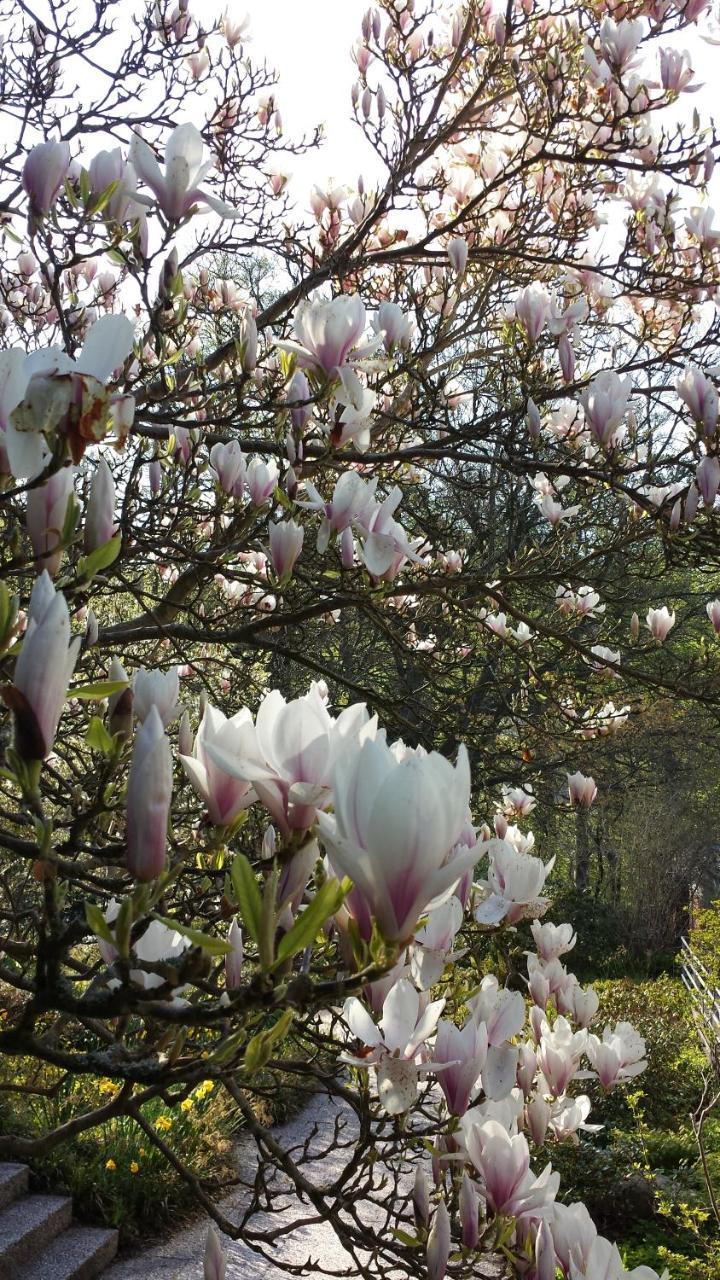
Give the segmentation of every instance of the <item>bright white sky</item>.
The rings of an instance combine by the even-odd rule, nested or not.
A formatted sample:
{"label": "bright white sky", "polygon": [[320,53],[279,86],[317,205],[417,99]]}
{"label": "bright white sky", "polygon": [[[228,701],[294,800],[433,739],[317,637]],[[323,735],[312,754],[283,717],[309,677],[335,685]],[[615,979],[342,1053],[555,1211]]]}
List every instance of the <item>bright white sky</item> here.
{"label": "bright white sky", "polygon": [[351,57],[352,46],[359,36],[362,16],[370,0],[244,0],[231,0],[220,9],[249,14],[251,42],[248,49],[254,59],[264,56],[280,75],[278,96],[284,124],[289,134],[294,135],[319,123],[323,124],[326,140],[321,154],[314,153],[293,162],[293,187],[298,195],[309,191],[313,183],[323,184],[329,177],[354,186],[361,171],[368,178],[378,176],[379,164],[371,148],[351,117],[350,91],[357,72]]}

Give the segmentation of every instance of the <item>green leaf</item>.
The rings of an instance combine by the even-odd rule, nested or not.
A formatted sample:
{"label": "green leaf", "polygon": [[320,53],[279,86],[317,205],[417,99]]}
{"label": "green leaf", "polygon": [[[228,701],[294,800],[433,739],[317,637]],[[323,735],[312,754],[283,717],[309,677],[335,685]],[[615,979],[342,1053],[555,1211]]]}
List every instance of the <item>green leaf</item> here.
{"label": "green leaf", "polygon": [[298,953],[314,941],[323,924],[338,911],[345,897],[345,893],[341,884],[336,880],[330,880],[320,888],[311,902],[299,915],[291,929],[282,937],[277,950],[277,959],[278,963]]}
{"label": "green leaf", "polygon": [[67,699],[76,698],[82,701],[102,700],[127,688],[129,681],[113,680],[101,680],[89,684],[68,688]]}
{"label": "green leaf", "polygon": [[97,716],[93,716],[88,727],[85,740],[94,751],[98,751],[105,756],[112,754],[114,747],[114,740],[105,727],[101,719]]}
{"label": "green leaf", "polygon": [[68,545],[71,541],[79,520],[81,508],[75,496],[71,495],[68,501],[60,537],[60,541],[63,546]]}
{"label": "green leaf", "polygon": [[91,579],[99,572],[113,564],[120,552],[122,543],[122,538],[120,534],[116,534],[115,536],[97,548],[88,555],[80,558],[77,565],[79,575],[84,578]]}
{"label": "green leaf", "polygon": [[270,1028],[257,1033],[249,1042],[244,1056],[244,1069],[249,1073],[254,1072],[266,1064],[270,1057],[274,1046],[286,1036],[294,1016],[294,1011],[289,1009],[284,1011],[276,1023]]}
{"label": "green leaf", "polygon": [[115,948],[115,937],[104,917],[103,913],[97,905],[89,902],[84,903],[86,921],[92,933]]}
{"label": "green leaf", "polygon": [[262,901],[254,872],[247,858],[242,854],[236,854],[230,868],[231,879],[237,903],[244,923],[250,935],[257,944],[259,942],[262,905]]}
{"label": "green leaf", "polygon": [[86,212],[88,216],[92,216],[102,211],[109,201],[119,185],[118,179],[112,181],[106,189],[98,195],[89,203],[87,203]]}
{"label": "green leaf", "polygon": [[211,955],[224,955],[232,952],[232,947],[226,940],[205,934],[199,930],[181,924],[176,920],[155,914],[153,918],[158,920],[168,928],[189,939],[195,945]]}

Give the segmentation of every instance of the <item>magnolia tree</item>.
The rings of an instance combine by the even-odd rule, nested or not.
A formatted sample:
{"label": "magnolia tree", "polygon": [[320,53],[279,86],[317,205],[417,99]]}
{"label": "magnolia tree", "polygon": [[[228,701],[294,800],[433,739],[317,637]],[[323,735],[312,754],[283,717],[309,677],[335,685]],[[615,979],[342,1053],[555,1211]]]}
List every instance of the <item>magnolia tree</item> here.
{"label": "magnolia tree", "polygon": [[[582,1080],[620,1088],[644,1069],[644,1042],[629,1024],[598,1025],[598,997],[567,969],[574,928],[549,922],[552,850],[536,851],[527,820],[537,802],[536,743],[546,742],[560,803],[587,810],[597,785],[581,768],[594,739],[621,731],[647,693],[718,703],[720,601],[693,599],[682,612],[662,590],[666,562],[693,567],[716,554],[720,451],[716,371],[719,221],[706,199],[719,144],[711,125],[685,106],[698,84],[685,46],[714,36],[709,0],[469,3],[385,0],[361,19],[350,100],[381,177],[289,198],[292,159],[318,139],[289,137],[273,75],[249,53],[247,25],[229,14],[208,30],[186,0],[137,10],[98,0],[89,14],[60,0],[48,11],[0,4],[4,22],[0,399],[3,553],[0,625],[7,731],[2,779],[1,1053],[34,1064],[114,1081],[112,1097],[39,1138],[0,1137],[2,1156],[32,1159],[112,1117],[130,1116],[189,1183],[219,1228],[272,1257],[274,1188],[296,1189],[297,1223],[330,1222],[360,1274],[483,1275],[499,1265],[533,1280],[653,1280],[647,1266],[626,1272],[616,1247],[598,1234],[583,1205],[562,1203],[551,1148],[593,1128]],[[144,1114],[152,1098],[177,1107],[205,1079],[224,1089],[257,1142],[258,1164],[237,1226]],[[342,1169],[326,1176],[311,1145],[289,1151],[258,1122],[254,1101],[270,1074],[331,1096]],[[223,1275],[223,1245],[210,1233],[205,1274]],[[523,974],[501,960],[512,937],[527,948]],[[675,639],[700,622],[706,635],[688,654]]]}

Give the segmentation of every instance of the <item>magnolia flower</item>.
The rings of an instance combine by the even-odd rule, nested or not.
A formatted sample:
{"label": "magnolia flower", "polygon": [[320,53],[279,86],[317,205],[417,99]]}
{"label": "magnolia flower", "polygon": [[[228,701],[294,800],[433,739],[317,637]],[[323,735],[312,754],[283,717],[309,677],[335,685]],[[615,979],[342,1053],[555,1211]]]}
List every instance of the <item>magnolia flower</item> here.
{"label": "magnolia flower", "polygon": [[555,1202],[550,1222],[554,1247],[557,1260],[565,1276],[570,1275],[571,1259],[581,1275],[598,1232],[585,1205],[579,1202],[566,1205],[560,1202]]}
{"label": "magnolia flower", "polygon": [[536,1050],[537,1065],[543,1076],[549,1093],[556,1098],[564,1094],[577,1072],[581,1058],[586,1048],[588,1033],[583,1029],[574,1032],[566,1019],[562,1016],[558,1016],[552,1028],[546,1020],[541,1025],[541,1038]]}
{"label": "magnolia flower", "polygon": [[318,813],[318,829],[334,865],[353,880],[365,898],[387,942],[410,939],[420,916],[432,903],[449,895],[465,871],[476,863],[481,848],[455,850],[466,824],[470,791],[469,761],[464,746],[460,746],[455,768],[440,754],[409,749],[400,741],[388,747],[382,738],[366,738],[359,747],[341,752],[333,773],[333,815]]}
{"label": "magnolia flower", "polygon": [[667,91],[677,93],[685,91],[690,92],[696,92],[702,86],[698,85],[690,87],[694,74],[690,54],[686,51],[666,48],[660,50],[660,74],[662,87]]}
{"label": "magnolia flower", "polygon": [[179,692],[179,668],[173,667],[166,671],[149,671],[141,667],[136,673],[133,684],[134,702],[134,713],[139,721],[144,722],[148,716],[153,706],[158,710],[164,728],[181,712],[178,700]]}
{"label": "magnolia flower", "polygon": [[322,512],[324,517],[318,534],[317,548],[320,553],[326,551],[332,532],[341,533],[348,529],[355,520],[360,518],[373,507],[376,481],[365,482],[355,470],[345,472],[340,476],[334,487],[332,500],[326,503],[311,482],[305,481],[305,490],[310,501],[297,501],[298,506]]}
{"label": "magnolia flower", "polygon": [[145,220],[145,210],[137,195],[137,176],[131,164],[123,160],[120,148],[109,150],[102,150],[95,155],[90,163],[88,172],[91,193],[96,197],[104,194],[112,184],[116,184],[112,194],[103,208],[103,215],[113,221],[119,223],[137,219]]}
{"label": "magnolia flower", "polygon": [[463,908],[457,896],[453,895],[450,899],[430,912],[426,924],[416,934],[409,952],[412,977],[419,989],[426,990],[433,986],[439,979],[448,961],[453,958],[450,954],[454,938],[461,925],[463,917]]}
{"label": "magnolia flower", "polygon": [[274,570],[281,580],[289,579],[302,548],[304,537],[304,529],[291,519],[280,523],[269,522],[269,539],[270,555]]}
{"label": "magnolia flower", "polygon": [[115,534],[117,527],[114,521],[115,507],[115,486],[112,474],[106,460],[101,458],[94,473],[85,515],[84,540],[84,548],[86,552],[91,552],[109,541]]}
{"label": "magnolia flower", "polygon": [[[705,455],[701,460],[696,471],[696,483],[699,494],[702,498],[705,506],[713,507],[720,483],[720,461],[716,455]],[[686,519],[687,517],[687,504],[686,506]]]}
{"label": "magnolia flower", "polygon": [[388,353],[397,348],[406,349],[410,346],[412,335],[412,327],[411,322],[397,303],[387,301],[381,303],[376,314],[372,321],[373,327],[377,333],[381,335],[384,347]]}
{"label": "magnolia flower", "polygon": [[38,569],[45,569],[51,576],[55,576],[60,568],[63,552],[61,537],[70,500],[74,493],[74,468],[62,467],[42,485],[37,485],[28,492],[26,511],[26,523]]}
{"label": "magnolia flower", "polygon": [[462,237],[454,237],[448,243],[447,248],[448,258],[453,268],[458,275],[462,276],[465,272],[467,264],[469,249],[467,241]]}
{"label": "magnolia flower", "polygon": [[699,241],[702,246],[711,249],[720,243],[720,227],[713,226],[715,212],[711,207],[693,206],[690,211],[690,215],[685,218],[685,225],[689,233]]}
{"label": "magnolia flower", "polygon": [[[184,935],[177,932],[158,920],[153,920],[144,932],[132,945],[132,955],[135,960],[151,968],[155,966],[161,969],[179,959],[191,945],[190,940]],[[153,990],[164,985],[168,978],[161,972],[148,972],[144,969],[130,969],[130,977],[135,984],[146,990]]]}
{"label": "magnolia flower", "polygon": [[659,608],[650,608],[647,615],[646,624],[653,638],[660,643],[664,642],[671,629],[675,625],[676,617],[675,612],[670,613],[666,605]]}
{"label": "magnolia flower", "polygon": [[439,1075],[439,1082],[451,1114],[458,1116],[464,1115],[476,1090],[480,1087],[481,1075],[488,1054],[488,1036],[486,1024],[470,1018],[461,1030],[451,1022],[441,1019],[438,1024],[433,1057],[436,1064],[443,1064],[445,1068]]}
{"label": "magnolia flower", "polygon": [[551,316],[552,310],[552,304],[550,296],[545,286],[537,281],[520,291],[515,301],[515,313],[525,329],[529,342],[534,345]]}
{"label": "magnolia flower", "polygon": [[641,1073],[647,1065],[645,1058],[645,1041],[628,1022],[618,1022],[613,1030],[609,1025],[605,1027],[602,1040],[592,1034],[588,1035],[586,1048],[587,1056],[603,1088],[607,1089],[616,1084],[632,1078]]}
{"label": "magnolia flower", "polygon": [[478,922],[485,925],[496,924],[504,918],[511,924],[547,908],[547,900],[539,897],[546,879],[554,864],[554,856],[546,865],[539,859],[519,852],[507,841],[493,839],[484,847],[491,853],[486,886],[486,897],[477,908],[475,917]]}
{"label": "magnolia flower", "polygon": [[517,815],[525,818],[535,807],[537,802],[532,792],[532,787],[528,785],[527,787],[503,787],[503,811],[508,815]]}
{"label": "magnolia flower", "polygon": [[186,774],[196,792],[205,802],[210,821],[221,826],[231,825],[241,813],[255,801],[256,795],[248,781],[227,774],[214,761],[208,751],[208,742],[223,750],[241,756],[245,750],[254,750],[255,733],[251,713],[246,707],[229,719],[219,710],[207,704],[192,749],[192,753],[181,753],[180,759]]}
{"label": "magnolia flower", "polygon": [[250,460],[247,467],[246,482],[251,502],[255,507],[261,507],[273,494],[278,482],[278,471],[277,464],[274,459],[267,463],[256,454]]}
{"label": "magnolia flower", "polygon": [[471,1125],[466,1132],[466,1145],[471,1161],[480,1175],[488,1208],[494,1214],[520,1219],[529,1218],[537,1219],[551,1216],[553,1202],[559,1186],[559,1174],[553,1173],[549,1163],[540,1176],[536,1177],[529,1168],[529,1151],[527,1141],[522,1133],[511,1136],[503,1125],[495,1120],[489,1119],[480,1124]]}
{"label": "magnolia flower", "polygon": [[609,647],[601,645],[596,645],[591,647],[590,651],[599,661],[590,664],[593,670],[597,673],[618,678],[619,674],[615,669],[615,666],[620,663],[621,657],[620,651],[613,651]]}
{"label": "magnolia flower", "polygon": [[29,198],[30,212],[39,217],[47,215],[55,203],[70,169],[70,149],[67,142],[58,142],[48,141],[35,146],[29,153],[24,164],[22,174],[22,185]]}
{"label": "magnolia flower", "polygon": [[315,820],[317,808],[328,803],[333,765],[337,756],[353,742],[374,736],[377,732],[377,717],[369,717],[364,704],[350,705],[334,720],[328,711],[315,685],[308,694],[288,703],[276,689],[267,694],[260,705],[255,722],[233,741],[206,740],[204,749],[208,757],[223,774],[252,784],[256,794],[285,836],[294,830],[307,830]]}
{"label": "magnolia flower", "polygon": [[715,431],[718,421],[718,392],[713,382],[699,369],[693,365],[688,365],[682,374],[676,380],[676,390],[689,409],[696,422],[703,427],[704,433],[709,436]]}
{"label": "magnolia flower", "polygon": [[450,1218],[444,1200],[441,1199],[434,1214],[432,1226],[428,1236],[426,1251],[426,1264],[427,1280],[444,1280],[451,1249],[451,1229]]}
{"label": "magnolia flower", "polygon": [[123,740],[128,740],[132,734],[133,724],[133,690],[126,672],[122,664],[117,657],[113,656],[109,665],[108,674],[108,680],[115,682],[124,682],[126,687],[110,695],[107,708],[107,724],[109,732],[113,735],[120,734]]}
{"label": "magnolia flower", "polygon": [[242,930],[234,917],[228,931],[227,940],[232,950],[225,955],[225,975],[226,987],[228,991],[238,988],[242,981],[242,970],[244,955],[243,939]]}
{"label": "magnolia flower", "polygon": [[36,579],[30,598],[27,625],[15,667],[13,684],[3,688],[2,697],[14,716],[14,748],[24,760],[42,760],[50,753],[67,693],[68,685],[77,660],[82,640],[80,636],[70,639],[70,622],[67,604],[63,595],[56,592],[46,571]]}
{"label": "magnolia flower", "polygon": [[78,359],[72,360],[58,348],[39,350],[28,355],[17,347],[0,353],[0,425],[11,471],[16,479],[31,479],[40,474],[50,460],[51,450],[46,440],[58,432],[66,436],[73,462],[79,462],[88,443],[103,439],[110,403],[105,383],[132,351],[134,332],[131,322],[123,315],[104,315],[89,329]]}
{"label": "magnolia flower", "polygon": [[622,422],[627,412],[632,391],[632,384],[630,378],[621,379],[615,371],[605,370],[597,374],[580,396],[580,401],[584,411],[586,423],[597,442],[604,447],[609,445],[615,432]]}
{"label": "magnolia flower", "polygon": [[588,1028],[599,1010],[599,998],[592,986],[584,989],[576,982],[569,985],[564,992],[562,1001],[564,1010],[578,1026]]}
{"label": "magnolia flower", "polygon": [[218,442],[210,449],[210,464],[217,478],[220,488],[227,494],[239,500],[243,496],[246,477],[246,466],[241,447],[235,439],[227,443]]}
{"label": "magnolia flower", "polygon": [[203,1280],[225,1280],[226,1274],[226,1257],[215,1229],[211,1223],[208,1227],[203,1267]]}
{"label": "magnolia flower", "polygon": [[394,1115],[407,1111],[416,1100],[419,1077],[435,1069],[436,1063],[423,1060],[425,1043],[434,1032],[445,1004],[444,1000],[432,1002],[421,1012],[420,996],[408,979],[400,979],[391,990],[384,1001],[382,1016],[377,1026],[357,997],[346,999],[342,1015],[351,1033],[366,1048],[362,1056],[342,1054],[342,1060],[363,1070],[375,1066],[379,1102],[388,1113]]}
{"label": "magnolia flower", "polygon": [[343,370],[377,349],[382,342],[381,336],[367,344],[361,345],[366,323],[365,308],[359,296],[343,294],[329,301],[303,301],[295,314],[294,329],[297,341],[278,342],[280,349],[293,353],[301,367],[314,369],[332,379],[340,377]]}
{"label": "magnolia flower", "polygon": [[583,775],[579,770],[575,774],[567,774],[569,797],[571,804],[581,807],[589,808],[595,800],[597,793],[597,786],[594,779],[590,776]]}
{"label": "magnolia flower", "polygon": [[521,992],[500,988],[498,980],[494,975],[485,975],[477,993],[468,1000],[468,1005],[475,1023],[485,1023],[489,1047],[498,1047],[521,1033],[525,1023],[525,1003]]}
{"label": "magnolia flower", "polygon": [[643,23],[639,20],[634,21],[622,20],[616,23],[611,17],[605,17],[600,25],[599,38],[602,57],[616,74],[627,72],[635,63],[635,55],[644,34]]}
{"label": "magnolia flower", "polygon": [[157,878],[166,866],[167,830],[172,792],[172,762],[170,745],[164,733],[163,722],[156,705],[152,704],[136,735],[128,780],[127,797],[127,869],[136,879],[145,882]]}
{"label": "magnolia flower", "polygon": [[580,1266],[576,1263],[571,1249],[569,1275],[570,1280],[627,1280],[630,1275],[625,1269],[616,1245],[603,1237],[596,1235],[589,1245],[586,1256]]}
{"label": "magnolia flower", "polygon": [[567,923],[558,925],[548,922],[543,924],[538,920],[533,920],[531,927],[531,931],[538,954],[543,961],[549,961],[567,953],[574,948],[577,938],[573,925]]}
{"label": "magnolia flower", "polygon": [[573,517],[581,510],[578,504],[566,508],[551,494],[542,495],[537,494],[534,500],[540,512],[550,523],[554,527],[560,523]]}
{"label": "magnolia flower", "polygon": [[707,615],[717,635],[720,635],[720,600],[716,599],[706,604],[706,609]]}
{"label": "magnolia flower", "polygon": [[204,146],[202,136],[193,124],[186,123],[175,128],[168,139],[165,150],[165,174],[161,170],[153,151],[137,134],[133,135],[130,150],[130,159],[137,174],[153,192],[163,213],[170,221],[178,221],[190,213],[198,203],[203,203],[226,220],[241,217],[242,213],[233,209],[224,201],[200,189],[200,184],[214,168],[214,159],[203,163]]}

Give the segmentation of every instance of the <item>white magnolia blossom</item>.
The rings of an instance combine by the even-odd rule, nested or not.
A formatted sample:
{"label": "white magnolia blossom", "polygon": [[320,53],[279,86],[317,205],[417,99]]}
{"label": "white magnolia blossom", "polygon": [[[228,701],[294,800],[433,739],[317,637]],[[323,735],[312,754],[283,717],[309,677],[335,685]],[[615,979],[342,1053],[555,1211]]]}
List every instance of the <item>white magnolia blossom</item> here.
{"label": "white magnolia blossom", "polygon": [[424,1005],[415,987],[406,979],[400,979],[389,992],[384,1002],[382,1016],[377,1025],[357,997],[348,997],[343,1008],[343,1017],[353,1037],[371,1051],[359,1057],[344,1052],[342,1060],[361,1069],[375,1067],[379,1102],[389,1114],[398,1115],[409,1109],[416,1102],[419,1078],[437,1067],[425,1058],[426,1042],[434,1035],[445,1001],[441,1000]]}
{"label": "white magnolia blossom", "polygon": [[102,421],[108,416],[110,406],[105,384],[133,350],[134,329],[129,319],[122,315],[106,315],[97,320],[89,329],[79,356],[74,360],[58,347],[39,350],[29,355],[19,347],[0,352],[0,429],[11,472],[16,479],[32,479],[43,471],[51,457],[51,441],[55,432],[67,426],[72,418],[72,430],[83,440],[101,439],[104,432]]}

